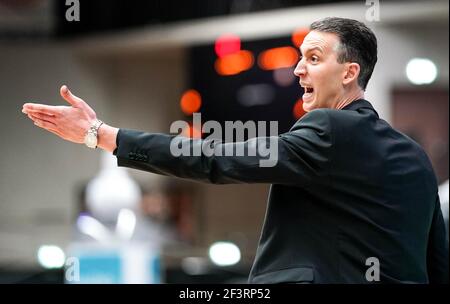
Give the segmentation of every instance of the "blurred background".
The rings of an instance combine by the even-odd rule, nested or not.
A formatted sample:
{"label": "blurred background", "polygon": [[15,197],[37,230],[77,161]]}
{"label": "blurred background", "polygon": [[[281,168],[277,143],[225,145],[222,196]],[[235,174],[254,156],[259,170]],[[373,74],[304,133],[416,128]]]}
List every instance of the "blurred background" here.
{"label": "blurred background", "polygon": [[[55,105],[64,103],[59,94],[60,85],[66,84],[95,109],[100,118],[112,126],[167,133],[172,122],[180,119],[190,121],[194,112],[201,112],[203,121],[249,120],[279,121],[279,133],[287,131],[303,114],[300,97],[302,92],[293,73],[298,57],[298,48],[312,21],[329,16],[347,17],[365,22],[378,35],[379,59],[366,94],[382,118],[420,143],[431,158],[439,183],[444,216],[448,219],[448,127],[449,27],[448,1],[366,1],[256,0],[124,1],[0,0],[0,132],[1,140],[0,177],[0,283],[245,283],[253,260],[264,216],[268,185],[208,185],[115,167],[115,157],[64,141],[36,127],[21,111],[23,102],[37,102]],[[187,136],[203,136],[192,127],[184,131]]]}

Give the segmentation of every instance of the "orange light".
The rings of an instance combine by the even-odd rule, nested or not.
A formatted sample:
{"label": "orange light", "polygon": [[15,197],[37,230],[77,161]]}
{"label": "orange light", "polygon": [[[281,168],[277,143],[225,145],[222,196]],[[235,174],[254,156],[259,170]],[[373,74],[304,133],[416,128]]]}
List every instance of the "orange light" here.
{"label": "orange light", "polygon": [[291,37],[293,45],[298,48],[301,46],[305,37],[309,32],[309,29],[305,28],[299,28],[293,32],[292,37]]}
{"label": "orange light", "polygon": [[265,51],[260,54],[258,58],[258,63],[260,67],[264,70],[275,70],[275,69],[291,67],[297,64],[299,57],[298,52],[295,48],[291,47],[279,47],[277,48],[273,48]]}
{"label": "orange light", "polygon": [[303,101],[302,99],[298,99],[293,108],[293,114],[295,119],[297,120],[299,119],[306,113],[303,108]]}
{"label": "orange light", "polygon": [[185,137],[196,138],[201,138],[202,132],[201,134],[201,130],[199,130],[195,127],[194,127],[192,123],[189,123],[189,126],[183,130],[181,135]]}
{"label": "orange light", "polygon": [[215,51],[218,57],[224,57],[224,56],[239,52],[240,51],[241,43],[239,36],[231,34],[225,34],[216,39],[215,44]]}
{"label": "orange light", "polygon": [[221,58],[216,59],[215,66],[216,72],[220,75],[224,76],[235,75],[249,69],[253,66],[254,60],[253,54],[249,51],[245,50],[242,50],[236,53],[227,55]]}
{"label": "orange light", "polygon": [[191,89],[182,94],[180,105],[181,109],[186,115],[190,115],[196,112],[200,109],[201,105],[201,96],[199,92],[193,89]]}

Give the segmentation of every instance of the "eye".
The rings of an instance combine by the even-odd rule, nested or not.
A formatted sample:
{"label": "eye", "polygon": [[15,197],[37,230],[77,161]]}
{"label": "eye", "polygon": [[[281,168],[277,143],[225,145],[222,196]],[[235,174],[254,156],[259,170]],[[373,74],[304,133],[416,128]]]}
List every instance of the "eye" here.
{"label": "eye", "polygon": [[317,63],[319,60],[318,56],[313,55],[311,58],[311,62],[313,63]]}

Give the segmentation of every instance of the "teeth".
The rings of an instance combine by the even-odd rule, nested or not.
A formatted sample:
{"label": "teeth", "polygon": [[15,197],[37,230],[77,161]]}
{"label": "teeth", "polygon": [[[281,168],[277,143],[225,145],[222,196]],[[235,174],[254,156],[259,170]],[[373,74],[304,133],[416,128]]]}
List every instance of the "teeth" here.
{"label": "teeth", "polygon": [[311,87],[306,86],[302,86],[306,94],[307,93],[312,93],[313,92],[313,88]]}

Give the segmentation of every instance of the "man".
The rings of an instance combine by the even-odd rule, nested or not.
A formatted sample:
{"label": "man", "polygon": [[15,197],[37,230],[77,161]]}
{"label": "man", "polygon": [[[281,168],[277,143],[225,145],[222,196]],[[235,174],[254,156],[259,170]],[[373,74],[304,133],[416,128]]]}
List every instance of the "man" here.
{"label": "man", "polygon": [[[111,127],[96,120],[96,113],[81,99],[73,95],[64,85],[61,89],[61,96],[70,103],[72,107],[58,107],[35,104],[24,104],[23,111],[39,126],[69,141],[83,143],[87,137],[87,144],[115,153],[119,165],[157,173],[215,183],[271,183],[265,222],[249,282],[256,283],[448,283],[448,246],[445,240],[444,224],[439,202],[437,183],[429,160],[420,146],[381,119],[368,101],[364,100],[364,92],[377,60],[377,41],[371,30],[358,21],[340,18],[328,18],[313,23],[300,49],[302,57],[294,71],[304,89],[303,106],[308,113],[297,122],[289,132],[275,137],[278,149],[278,161],[274,167],[258,166],[260,156],[172,156],[169,147],[173,136],[147,133]],[[228,145],[239,148],[269,143],[269,137],[257,137],[244,142],[223,144],[215,142],[208,143],[217,151]],[[194,146],[206,144],[201,139],[187,140]]]}

